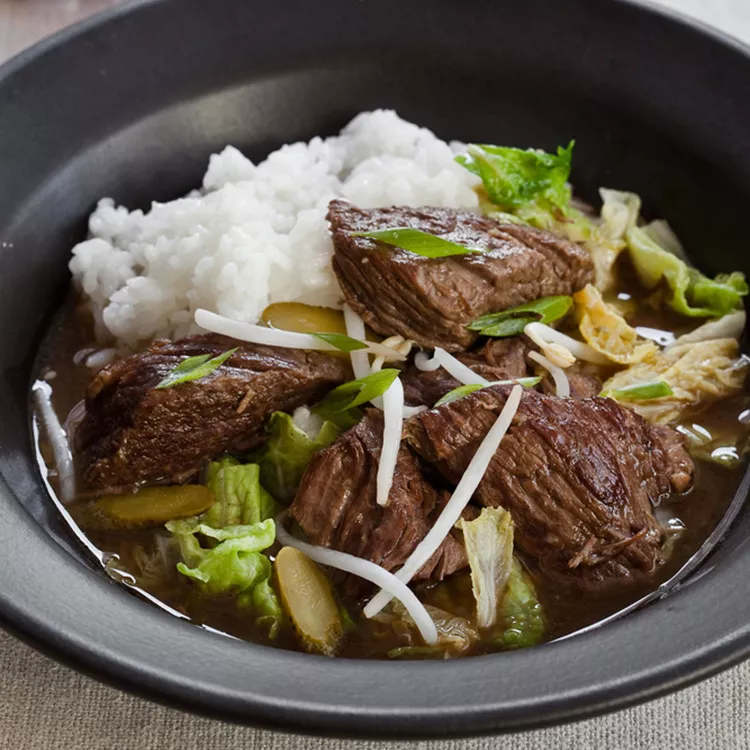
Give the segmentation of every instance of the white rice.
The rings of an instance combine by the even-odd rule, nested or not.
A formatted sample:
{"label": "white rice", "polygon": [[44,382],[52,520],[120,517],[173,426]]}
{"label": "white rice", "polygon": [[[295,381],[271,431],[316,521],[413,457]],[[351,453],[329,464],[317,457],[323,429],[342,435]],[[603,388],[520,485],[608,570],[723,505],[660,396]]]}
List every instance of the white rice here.
{"label": "white rice", "polygon": [[90,239],[75,246],[69,269],[90,303],[100,339],[115,339],[121,347],[133,348],[155,337],[178,337],[196,331],[192,313],[200,307],[253,324],[268,304],[284,300],[339,307],[341,294],[330,265],[332,246],[325,219],[328,201],[339,196],[365,208],[395,205],[428,205],[471,209],[477,207],[476,178],[452,160],[461,144],[446,144],[428,130],[400,119],[393,111],[377,111],[359,114],[338,136],[286,145],[256,166],[231,145],[211,157],[201,190],[169,203],[153,203],[150,211],[129,211],[105,197],[89,219]]}

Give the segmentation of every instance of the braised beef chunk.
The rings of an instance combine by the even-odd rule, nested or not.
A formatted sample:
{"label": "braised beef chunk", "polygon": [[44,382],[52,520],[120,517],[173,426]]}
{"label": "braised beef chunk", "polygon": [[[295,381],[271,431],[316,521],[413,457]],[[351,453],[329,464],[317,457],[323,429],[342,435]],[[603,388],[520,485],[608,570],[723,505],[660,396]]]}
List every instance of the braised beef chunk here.
{"label": "braised beef chunk", "polygon": [[[577,399],[590,398],[598,395],[602,389],[602,382],[601,378],[585,369],[585,365],[577,363],[565,370],[570,386],[570,397]],[[554,395],[556,394],[556,389],[553,378],[541,367],[536,370],[536,374],[544,376],[540,386],[543,393]]]}
{"label": "braised beef chunk", "polygon": [[[477,334],[466,329],[466,325],[486,313],[498,311],[548,295],[571,294],[593,280],[593,264],[588,253],[575,244],[544,231],[512,224],[503,224],[481,215],[442,208],[417,208],[399,207],[365,210],[335,199],[330,204],[328,213],[335,250],[333,265],[347,302],[376,331],[384,335],[400,334],[426,346],[441,346],[450,351],[466,350],[477,338]],[[481,249],[485,252],[430,259],[365,238],[352,236],[351,232],[363,232],[403,226],[413,227],[456,243]]]}
{"label": "braised beef chunk", "polygon": [[[347,361],[319,353],[244,344],[228,338],[211,334],[189,337],[175,342],[159,341],[145,351],[113,364],[103,370],[94,378],[87,391],[85,416],[75,432],[76,447],[84,485],[90,489],[119,486],[164,479],[183,481],[196,473],[204,462],[226,451],[242,452],[261,442],[265,420],[276,410],[288,411],[323,396],[328,390],[350,378]],[[157,390],[155,386],[185,358],[202,354],[216,355],[238,346],[238,351],[213,373],[199,380]]]}
{"label": "braised beef chunk", "polygon": [[676,492],[683,493],[692,488],[695,470],[695,463],[686,450],[684,437],[674,429],[665,425],[651,425],[650,429],[654,438],[660,449],[664,454],[669,478],[672,488]]}
{"label": "braised beef chunk", "polygon": [[[290,512],[313,544],[325,546],[375,562],[390,571],[401,566],[432,526],[446,499],[423,475],[417,458],[405,444],[401,446],[388,505],[384,507],[376,503],[376,479],[382,442],[382,413],[371,409],[365,419],[315,456],[305,472]],[[463,543],[450,535],[415,578],[439,580],[465,566],[467,561]],[[360,578],[348,577],[344,592],[355,597],[369,588]]]}
{"label": "braised beef chunk", "polygon": [[[681,436],[670,428],[653,427],[635,413],[608,399],[561,399],[526,390],[512,424],[474,496],[482,505],[507,507],[514,519],[516,544],[549,574],[577,585],[598,588],[651,576],[662,561],[661,549],[664,533],[652,514],[652,503],[657,503],[676,491],[683,492],[691,486],[694,466],[681,441]],[[457,483],[479,445],[503,407],[510,389],[506,386],[495,386],[411,418],[405,428],[405,439],[422,458],[437,468],[452,483]]]}
{"label": "braised beef chunk", "polygon": [[[544,377],[540,384],[543,392],[555,393],[554,382],[546,370],[534,366],[527,355],[533,348],[524,336],[490,339],[481,349],[456,355],[458,359],[478,374],[490,381],[506,380],[537,375]],[[462,384],[441,368],[426,372],[412,366],[407,369],[402,377],[406,403],[410,405],[426,405],[432,407],[442,396]],[[597,395],[601,390],[601,380],[595,375],[585,371],[577,364],[567,370],[572,398],[584,398]]]}
{"label": "braised beef chunk", "polygon": [[[490,339],[480,350],[458,354],[457,358],[475,372],[488,380],[493,381],[525,377],[532,374],[527,357],[531,347],[523,336],[510,338]],[[433,406],[442,396],[462,384],[442,368],[432,371],[421,371],[412,364],[401,378],[404,390],[406,404]]]}

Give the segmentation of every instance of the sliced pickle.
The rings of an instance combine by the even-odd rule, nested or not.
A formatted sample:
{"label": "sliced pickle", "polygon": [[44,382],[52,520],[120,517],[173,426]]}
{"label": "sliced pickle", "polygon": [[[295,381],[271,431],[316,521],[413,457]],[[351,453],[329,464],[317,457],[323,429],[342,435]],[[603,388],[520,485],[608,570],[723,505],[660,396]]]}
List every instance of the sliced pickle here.
{"label": "sliced pickle", "polygon": [[104,530],[133,529],[161,525],[171,520],[193,516],[204,512],[215,503],[215,494],[203,485],[175,485],[144,488],[135,493],[125,494],[103,495],[81,511],[83,525],[95,529]]}
{"label": "sliced pickle", "polygon": [[293,547],[283,547],[275,559],[275,572],[282,605],[289,618],[302,645],[308,652],[334,656],[344,636],[344,630],[339,607],[335,599],[330,582],[321,570],[311,559]]}
{"label": "sliced pickle", "polygon": [[300,303],[286,302],[270,304],[262,314],[262,320],[274,328],[301,333],[346,333],[346,328],[342,312],[330,308],[312,306]]}

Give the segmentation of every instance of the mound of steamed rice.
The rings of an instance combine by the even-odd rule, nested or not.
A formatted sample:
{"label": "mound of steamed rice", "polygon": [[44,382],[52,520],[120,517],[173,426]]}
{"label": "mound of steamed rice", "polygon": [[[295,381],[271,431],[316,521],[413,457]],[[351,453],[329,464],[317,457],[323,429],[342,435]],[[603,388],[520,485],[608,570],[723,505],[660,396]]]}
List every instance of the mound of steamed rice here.
{"label": "mound of steamed rice", "polygon": [[156,337],[179,337],[197,331],[192,315],[199,306],[242,321],[256,322],[267,304],[286,300],[339,308],[341,294],[330,264],[332,245],[325,218],[328,201],[339,196],[361,206],[417,205],[476,208],[475,178],[453,161],[459,144],[448,145],[428,130],[402,120],[392,110],[360,113],[338,136],[285,145],[257,166],[230,145],[220,154],[212,156],[200,191],[167,203],[154,203],[148,213],[116,206],[111,199],[103,198],[89,220],[90,238],[74,247],[69,270],[91,305],[100,339],[115,339],[120,346],[133,348]]}

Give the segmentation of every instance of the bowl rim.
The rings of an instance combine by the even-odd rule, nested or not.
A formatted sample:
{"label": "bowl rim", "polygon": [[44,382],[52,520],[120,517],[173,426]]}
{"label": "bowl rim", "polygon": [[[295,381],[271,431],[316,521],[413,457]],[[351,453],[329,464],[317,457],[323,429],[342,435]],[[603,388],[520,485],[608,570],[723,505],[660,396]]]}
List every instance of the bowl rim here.
{"label": "bowl rim", "polygon": [[[6,530],[0,560],[35,559],[30,578],[0,577],[0,624],[45,653],[100,680],[151,699],[205,715],[269,728],[329,736],[374,737],[449,737],[533,728],[595,716],[688,686],[750,656],[750,610],[712,585],[716,577],[734,578],[750,574],[750,556],[737,556],[724,562],[720,571],[709,568],[673,593],[660,606],[643,609],[602,629],[530,650],[442,663],[389,663],[358,660],[332,660],[245,643],[179,621],[89,569],[63,549],[25,511],[0,472],[0,529]],[[1,82],[56,47],[73,42],[82,35],[147,8],[176,0],[130,0],[79,22],[16,54],[0,67]],[[609,0],[651,17],[663,17],[750,59],[750,48],[735,38],[670,8],[658,7],[644,0]],[[638,643],[660,637],[663,657],[657,665],[638,657]],[[607,673],[612,654],[628,646],[633,654],[627,669]],[[516,699],[494,699],[509,682],[519,689]],[[722,608],[724,621],[717,627],[704,614]],[[526,675],[551,673],[545,684],[534,684]],[[263,674],[263,684],[254,687],[246,675]],[[746,496],[750,487],[750,472],[737,490]],[[90,617],[90,627],[81,632],[81,611]],[[473,698],[478,685],[490,698]],[[406,693],[414,698],[410,706],[398,699]],[[444,675],[452,681],[447,688],[436,678]]]}

